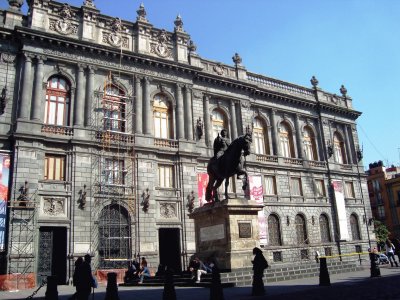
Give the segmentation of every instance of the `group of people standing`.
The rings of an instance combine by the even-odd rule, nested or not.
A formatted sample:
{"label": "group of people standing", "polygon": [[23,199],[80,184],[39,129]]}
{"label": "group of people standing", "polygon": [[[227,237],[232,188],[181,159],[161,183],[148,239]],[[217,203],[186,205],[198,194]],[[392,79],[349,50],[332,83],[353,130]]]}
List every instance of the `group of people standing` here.
{"label": "group of people standing", "polygon": [[75,268],[73,276],[73,284],[76,288],[76,293],[69,299],[82,300],[88,300],[91,293],[93,287],[96,287],[96,283],[91,270],[91,257],[88,253],[83,258],[79,256],[75,262]]}

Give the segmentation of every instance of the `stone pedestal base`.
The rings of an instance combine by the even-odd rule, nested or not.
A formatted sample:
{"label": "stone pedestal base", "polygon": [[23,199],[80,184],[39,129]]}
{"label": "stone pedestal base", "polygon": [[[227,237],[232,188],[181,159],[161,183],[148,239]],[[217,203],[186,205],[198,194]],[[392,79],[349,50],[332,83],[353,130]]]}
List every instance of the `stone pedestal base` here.
{"label": "stone pedestal base", "polygon": [[258,212],[263,209],[263,205],[258,204],[254,201],[242,199],[228,199],[223,201],[211,204],[207,204],[202,207],[195,209],[189,218],[194,219],[196,239],[196,252],[199,257],[204,260],[209,258],[215,260],[221,270],[230,270],[252,266],[251,261],[253,258],[252,249],[259,246],[259,235]]}

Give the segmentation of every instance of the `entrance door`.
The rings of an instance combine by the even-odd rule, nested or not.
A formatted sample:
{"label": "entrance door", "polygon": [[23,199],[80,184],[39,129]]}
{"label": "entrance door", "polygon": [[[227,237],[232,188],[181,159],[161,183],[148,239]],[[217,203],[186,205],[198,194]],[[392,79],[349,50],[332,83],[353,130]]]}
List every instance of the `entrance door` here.
{"label": "entrance door", "polygon": [[159,228],[159,248],[160,264],[171,267],[176,273],[180,273],[182,270],[181,264],[180,247],[180,230],[177,228]]}
{"label": "entrance door", "polygon": [[48,276],[56,276],[58,284],[66,284],[67,248],[67,231],[65,227],[41,227],[39,231],[38,267],[38,283],[39,283]]}

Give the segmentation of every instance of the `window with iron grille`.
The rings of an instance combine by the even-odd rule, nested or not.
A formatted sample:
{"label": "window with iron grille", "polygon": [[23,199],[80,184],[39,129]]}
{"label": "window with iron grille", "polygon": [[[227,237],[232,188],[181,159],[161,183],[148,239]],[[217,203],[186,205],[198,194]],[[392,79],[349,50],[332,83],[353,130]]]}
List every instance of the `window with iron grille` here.
{"label": "window with iron grille", "polygon": [[361,253],[362,251],[362,246],[360,245],[355,245],[355,252],[357,253]]}
{"label": "window with iron grille", "polygon": [[352,239],[355,240],[361,240],[359,226],[358,219],[356,215],[354,214],[353,213],[350,217],[350,222],[352,234]]}
{"label": "window with iron grille", "polygon": [[326,256],[332,256],[332,248],[330,247],[326,247],[325,249],[324,247],[325,255]]}
{"label": "window with iron grille", "polygon": [[295,218],[296,233],[297,243],[298,245],[302,245],[306,243],[307,242],[307,238],[306,225],[305,219],[302,215],[298,214]]}
{"label": "window with iron grille", "polygon": [[119,205],[111,205],[104,208],[101,212],[99,219],[99,244],[98,249],[100,258],[99,261],[99,269],[126,268],[127,263],[131,258],[131,236],[129,215],[126,209]]}
{"label": "window with iron grille", "polygon": [[276,262],[282,262],[282,252],[280,251],[276,251],[274,252],[273,253],[273,261]]}
{"label": "window with iron grille", "polygon": [[124,160],[112,158],[107,158],[103,160],[105,161],[104,162],[102,174],[102,179],[104,183],[112,185],[124,185],[125,183],[125,179]]}
{"label": "window with iron grille", "polygon": [[331,242],[331,239],[329,225],[329,221],[327,216],[323,214],[321,214],[319,218],[320,232],[321,237],[321,241],[322,243]]}
{"label": "window with iron grille", "polygon": [[309,253],[307,249],[304,249],[300,250],[300,256],[302,260],[310,259],[309,258]]}
{"label": "window with iron grille", "polygon": [[268,218],[268,227],[269,241],[269,245],[274,246],[278,246],[282,244],[281,242],[280,225],[278,216],[274,215],[276,214],[271,214]]}

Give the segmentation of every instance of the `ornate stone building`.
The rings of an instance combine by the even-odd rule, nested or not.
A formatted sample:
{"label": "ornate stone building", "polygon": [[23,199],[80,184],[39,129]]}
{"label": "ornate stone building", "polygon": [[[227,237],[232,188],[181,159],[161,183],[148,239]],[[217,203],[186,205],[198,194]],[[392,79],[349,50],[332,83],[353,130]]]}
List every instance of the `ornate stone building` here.
{"label": "ornate stone building", "polygon": [[[0,139],[1,151],[8,160],[10,173],[7,215],[0,230],[4,236],[3,258],[4,274],[23,273],[39,278],[50,274],[57,275],[61,283],[71,277],[74,259],[87,253],[93,254],[93,266],[98,270],[126,267],[127,261],[138,256],[146,256],[152,268],[167,261],[177,269],[185,269],[196,244],[193,222],[188,215],[199,204],[208,160],[213,154],[213,139],[222,128],[227,128],[230,141],[249,130],[253,131],[253,150],[245,163],[251,178],[258,178],[263,191],[261,200],[265,206],[260,224],[265,234],[259,241],[272,263],[280,264],[309,261],[317,249],[323,256],[366,250],[373,235],[367,221],[371,216],[366,184],[362,169],[356,123],[361,113],[353,109],[352,100],[342,86],[340,96],[320,90],[317,79],[312,78],[310,88],[252,73],[245,68],[239,55],[234,54],[232,66],[199,57],[180,16],[175,19],[173,32],[153,27],[142,4],[137,11],[136,23],[102,15],[93,1],[86,0],[80,8],[48,0],[30,1],[27,16],[20,11],[22,1],[9,1],[9,8],[0,12],[0,86],[1,92]],[[232,177],[229,193],[233,197],[244,197],[239,180]]]}

